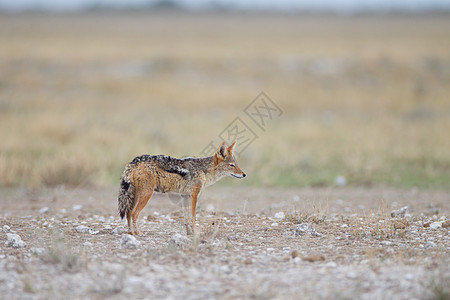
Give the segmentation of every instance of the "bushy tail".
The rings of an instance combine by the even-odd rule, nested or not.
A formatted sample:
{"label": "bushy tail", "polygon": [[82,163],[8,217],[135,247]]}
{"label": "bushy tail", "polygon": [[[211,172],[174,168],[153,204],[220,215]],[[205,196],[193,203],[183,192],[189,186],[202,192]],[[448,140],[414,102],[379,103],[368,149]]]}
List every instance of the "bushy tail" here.
{"label": "bushy tail", "polygon": [[120,186],[120,188],[118,198],[118,207],[120,216],[122,219],[124,218],[126,213],[130,214],[135,204],[135,187],[129,180],[124,172]]}

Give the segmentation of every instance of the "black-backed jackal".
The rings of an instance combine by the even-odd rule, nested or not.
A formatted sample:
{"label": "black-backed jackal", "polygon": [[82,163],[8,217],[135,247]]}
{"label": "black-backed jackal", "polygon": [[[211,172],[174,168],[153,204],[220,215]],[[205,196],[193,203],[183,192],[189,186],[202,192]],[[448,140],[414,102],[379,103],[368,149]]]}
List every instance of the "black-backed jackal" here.
{"label": "black-backed jackal", "polygon": [[[154,191],[164,193],[176,193],[181,195],[182,199],[184,219],[187,234],[192,234],[195,229],[196,221],[196,208],[197,200],[203,188],[216,182],[220,179],[226,176],[233,176],[237,178],[244,178],[246,175],[238,166],[233,155],[233,149],[236,143],[235,141],[228,149],[223,142],[213,156],[200,158],[182,158],[180,159],[162,155],[144,155],[134,158],[131,162],[127,164],[121,178],[121,182],[118,200],[119,213],[122,219],[126,216],[128,224],[129,233],[133,234],[131,223],[131,219],[133,222],[135,235],[140,233],[137,227],[137,220],[140,213],[151,197]],[[189,223],[189,214],[186,208],[190,198],[190,203],[192,220]]]}

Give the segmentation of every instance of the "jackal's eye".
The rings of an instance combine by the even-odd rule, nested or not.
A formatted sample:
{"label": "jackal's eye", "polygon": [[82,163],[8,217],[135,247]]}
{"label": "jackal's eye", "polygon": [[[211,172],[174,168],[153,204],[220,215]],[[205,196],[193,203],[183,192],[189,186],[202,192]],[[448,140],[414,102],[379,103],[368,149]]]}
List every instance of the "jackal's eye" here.
{"label": "jackal's eye", "polygon": [[230,163],[229,165],[230,167],[234,167],[236,166],[232,163]]}

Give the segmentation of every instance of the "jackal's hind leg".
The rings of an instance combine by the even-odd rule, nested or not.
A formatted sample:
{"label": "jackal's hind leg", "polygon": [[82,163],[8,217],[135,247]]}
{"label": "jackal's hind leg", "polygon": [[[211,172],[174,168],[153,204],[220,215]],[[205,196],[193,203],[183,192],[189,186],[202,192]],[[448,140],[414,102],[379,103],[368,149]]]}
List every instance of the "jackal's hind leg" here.
{"label": "jackal's hind leg", "polygon": [[128,213],[127,211],[126,215],[128,227],[128,234],[133,234],[131,226],[131,213]]}
{"label": "jackal's hind leg", "polygon": [[143,193],[139,193],[138,197],[138,201],[136,206],[131,214],[135,231],[135,234],[138,235],[141,233],[138,228],[137,225],[137,220],[141,211],[146,205],[151,197],[153,193],[153,188],[151,188],[151,190],[147,193],[141,192]]}

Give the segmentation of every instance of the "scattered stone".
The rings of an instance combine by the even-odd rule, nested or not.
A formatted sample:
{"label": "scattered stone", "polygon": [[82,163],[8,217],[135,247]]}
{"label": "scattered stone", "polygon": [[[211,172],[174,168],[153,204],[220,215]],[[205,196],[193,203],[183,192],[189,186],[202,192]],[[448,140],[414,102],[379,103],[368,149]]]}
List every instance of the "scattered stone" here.
{"label": "scattered stone", "polygon": [[5,226],[4,224],[3,229],[5,232],[9,230],[10,230],[10,226],[6,225]]}
{"label": "scattered stone", "polygon": [[325,257],[323,255],[319,254],[314,254],[316,255],[305,256],[307,257],[302,257],[302,260],[310,262],[325,261]]}
{"label": "scattered stone", "polygon": [[339,175],[340,176],[336,176],[334,180],[334,184],[337,186],[338,186],[342,187],[347,185],[347,181],[346,177]]}
{"label": "scattered stone", "polygon": [[401,209],[391,211],[391,217],[401,218],[405,217],[405,215],[408,209],[408,206],[407,206],[400,208]]}
{"label": "scattered stone", "polygon": [[423,224],[423,227],[426,228],[430,227],[431,223],[432,222],[427,222]]}
{"label": "scattered stone", "polygon": [[88,232],[91,230],[89,227],[82,225],[80,225],[74,229],[78,232],[79,232],[83,233]]}
{"label": "scattered stone", "polygon": [[10,246],[14,248],[22,248],[26,247],[26,243],[22,241],[21,237],[17,234],[7,233],[7,240],[5,243],[6,246]]}
{"label": "scattered stone", "polygon": [[447,220],[443,222],[441,226],[443,227],[441,228],[446,228],[450,227],[450,220]]}
{"label": "scattered stone", "polygon": [[174,246],[179,247],[184,246],[189,244],[190,240],[185,236],[178,233],[176,233],[169,239],[168,244]]}
{"label": "scattered stone", "polygon": [[100,231],[98,230],[89,229],[88,233],[89,231],[89,234],[94,235],[98,234]]}
{"label": "scattered stone", "polygon": [[248,265],[253,264],[253,260],[250,258],[246,258],[243,263],[246,265]]}
{"label": "scattered stone", "polygon": [[280,225],[276,222],[275,222],[271,224],[271,227],[276,227]]}
{"label": "scattered stone", "polygon": [[304,223],[297,225],[295,229],[295,234],[303,235],[308,234],[312,235],[313,236],[319,236],[321,235],[317,232],[316,231],[314,227],[307,223]]}
{"label": "scattered stone", "polygon": [[73,212],[74,211],[80,210],[83,206],[79,204],[75,205],[73,205],[72,208]]}
{"label": "scattered stone", "polygon": [[116,235],[120,234],[122,232],[122,228],[119,226],[120,227],[116,227],[116,228],[112,230],[112,233]]}
{"label": "scattered stone", "polygon": [[284,219],[285,217],[285,216],[284,212],[280,211],[282,212],[277,212],[274,216],[274,218],[279,219]]}
{"label": "scattered stone", "polygon": [[137,240],[134,236],[128,234],[124,234],[126,235],[123,235],[120,241],[120,248],[123,249],[136,249],[140,246],[141,242]]}
{"label": "scattered stone", "polygon": [[87,241],[82,244],[84,247],[91,247],[94,245],[90,242]]}
{"label": "scattered stone", "polygon": [[426,245],[424,246],[427,248],[433,248],[438,246],[434,243],[435,242],[430,241],[427,241]]}
{"label": "scattered stone", "polygon": [[388,246],[392,245],[392,242],[391,241],[383,241],[379,243],[382,245]]}
{"label": "scattered stone", "polygon": [[294,261],[294,263],[298,264],[299,263],[303,260],[299,257],[295,257],[293,261]]}
{"label": "scattered stone", "polygon": [[230,267],[226,265],[223,265],[219,267],[219,270],[224,273],[230,273],[231,271]]}
{"label": "scattered stone", "polygon": [[157,218],[156,217],[152,215],[148,215],[146,220],[150,222],[153,222],[157,220]]}
{"label": "scattered stone", "polygon": [[49,207],[44,207],[40,209],[39,212],[39,213],[43,214],[49,211]]}
{"label": "scattered stone", "polygon": [[327,263],[326,264],[325,266],[329,268],[335,268],[337,267],[337,263],[333,262],[335,261],[331,261]]}
{"label": "scattered stone", "polygon": [[394,229],[404,229],[410,225],[408,221],[405,219],[401,219],[399,220],[394,220],[393,227],[394,225]]}
{"label": "scattered stone", "polygon": [[442,227],[442,223],[440,222],[435,222],[431,223],[429,227],[431,228],[429,229],[435,229],[440,228]]}
{"label": "scattered stone", "polygon": [[30,251],[32,254],[39,255],[43,254],[45,251],[45,249],[43,248],[36,248],[34,247],[30,249]]}
{"label": "scattered stone", "polygon": [[291,253],[291,257],[294,258],[301,256],[300,255],[300,254],[297,250],[293,250]]}
{"label": "scattered stone", "polygon": [[281,259],[282,262],[287,262],[291,260],[291,257],[289,256],[283,256]]}
{"label": "scattered stone", "polygon": [[414,278],[415,277],[413,273],[409,273],[405,274],[405,279],[409,281],[412,281]]}

